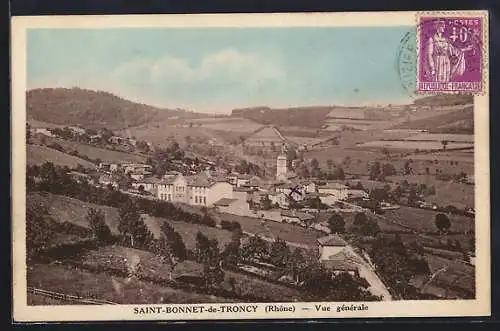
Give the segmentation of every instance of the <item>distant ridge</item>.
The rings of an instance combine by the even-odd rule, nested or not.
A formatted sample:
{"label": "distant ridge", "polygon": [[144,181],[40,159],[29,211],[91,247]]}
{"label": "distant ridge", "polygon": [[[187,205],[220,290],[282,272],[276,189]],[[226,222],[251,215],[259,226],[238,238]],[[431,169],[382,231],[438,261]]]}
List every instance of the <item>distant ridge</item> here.
{"label": "distant ridge", "polygon": [[162,109],[147,105],[126,100],[117,96],[107,92],[76,88],[44,88],[30,90],[26,92],[27,104],[27,113],[28,119],[57,124],[66,125],[80,125],[85,127],[98,129],[105,127],[113,130],[136,126],[154,120],[158,120],[165,119],[171,116],[183,114],[182,111],[176,110]]}

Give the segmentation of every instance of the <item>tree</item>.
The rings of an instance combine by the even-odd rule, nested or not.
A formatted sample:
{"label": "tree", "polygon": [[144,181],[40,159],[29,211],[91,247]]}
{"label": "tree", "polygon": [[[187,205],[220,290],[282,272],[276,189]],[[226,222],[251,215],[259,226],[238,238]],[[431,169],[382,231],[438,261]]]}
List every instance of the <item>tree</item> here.
{"label": "tree", "polygon": [[326,161],[328,168],[328,170],[331,172],[333,168],[334,163],[333,160],[329,159]]}
{"label": "tree", "polygon": [[336,213],[335,213],[329,218],[328,223],[328,227],[332,233],[345,233],[345,222],[341,215]]}
{"label": "tree", "polygon": [[447,140],[443,140],[441,141],[442,147],[442,149],[445,150],[447,145],[448,145],[448,141]]}
{"label": "tree", "polygon": [[182,261],[186,258],[187,254],[187,250],[181,235],[177,232],[175,230],[166,220],[161,224],[160,228],[166,240],[166,244],[170,247],[170,251],[173,256],[180,261]]}
{"label": "tree", "polygon": [[412,167],[411,166],[412,161],[413,160],[410,159],[406,160],[404,164],[404,168],[403,171],[404,175],[410,175],[413,171]]}
{"label": "tree", "polygon": [[34,204],[28,204],[26,212],[26,239],[27,259],[30,260],[46,249],[50,243],[51,240],[55,235],[46,219],[48,215],[47,207],[39,203]]}
{"label": "tree", "polygon": [[374,236],[381,231],[380,230],[380,229],[377,222],[374,220],[367,217],[365,213],[361,212],[356,214],[354,220],[352,228],[352,232],[367,236]]}
{"label": "tree", "polygon": [[119,219],[118,230],[122,236],[123,240],[128,240],[132,248],[144,248],[149,247],[153,238],[152,233],[148,229],[137,209],[134,203],[128,202],[120,208],[119,213]]}
{"label": "tree", "polygon": [[28,123],[26,123],[26,142],[27,144],[31,143],[31,125]]}
{"label": "tree", "polygon": [[382,177],[384,178],[390,176],[396,175],[396,169],[394,165],[389,163],[385,163],[382,168]]}
{"label": "tree", "polygon": [[241,232],[234,231],[231,241],[226,245],[222,253],[222,258],[225,265],[232,268],[237,266],[241,259]]}
{"label": "tree", "polygon": [[242,258],[245,260],[251,261],[255,260],[260,261],[264,261],[268,259],[269,254],[269,250],[268,243],[259,236],[255,235],[250,237],[248,241],[242,245],[241,252]]}
{"label": "tree", "polygon": [[86,219],[89,224],[94,237],[96,239],[101,242],[108,242],[111,238],[111,232],[109,228],[105,222],[105,215],[103,211],[99,209],[90,208],[87,214]]}
{"label": "tree", "polygon": [[278,237],[275,241],[271,244],[269,252],[269,257],[271,264],[272,264],[279,267],[285,267],[287,264],[291,253],[289,248],[284,240],[283,240]]}
{"label": "tree", "polygon": [[451,223],[447,215],[442,213],[438,213],[435,217],[435,224],[439,232],[444,233],[442,232],[447,232],[450,228],[451,227]]}
{"label": "tree", "polygon": [[369,169],[369,179],[372,180],[378,180],[380,177],[381,173],[380,162],[376,161],[369,163],[368,167]]}
{"label": "tree", "polygon": [[314,171],[314,169],[319,169],[319,163],[317,159],[315,158],[314,157],[311,161],[311,167]]}

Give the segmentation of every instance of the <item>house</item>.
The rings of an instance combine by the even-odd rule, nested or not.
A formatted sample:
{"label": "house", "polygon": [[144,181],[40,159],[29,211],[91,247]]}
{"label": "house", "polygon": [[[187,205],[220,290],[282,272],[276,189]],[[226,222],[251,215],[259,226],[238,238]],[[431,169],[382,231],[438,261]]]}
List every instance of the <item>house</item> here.
{"label": "house", "polygon": [[246,216],[250,215],[250,211],[249,204],[247,201],[235,199],[223,198],[214,203],[213,205],[216,209],[216,210],[220,212],[232,214],[240,216]]}
{"label": "house", "polygon": [[242,187],[233,187],[233,198],[236,199],[240,200],[245,201],[251,200],[253,192],[256,190],[252,188]]}
{"label": "house", "polygon": [[366,191],[358,189],[348,189],[347,193],[348,197],[346,198],[351,199],[365,199],[369,198],[369,194]]}
{"label": "house", "polygon": [[86,130],[83,128],[76,126],[70,126],[67,128],[73,132],[73,133],[78,135],[82,135],[86,133]]}
{"label": "house", "polygon": [[80,183],[82,183],[86,182],[92,184],[92,185],[96,183],[95,182],[93,178],[88,174],[87,174],[80,172],[74,171],[72,171],[68,173],[72,179]]}
{"label": "house", "polygon": [[325,185],[322,185],[317,187],[318,191],[318,193],[328,194],[333,196],[338,200],[344,200],[348,198],[348,191],[349,187],[345,185],[335,182],[330,182]]}
{"label": "house", "polygon": [[193,205],[210,206],[217,201],[223,198],[232,198],[232,186],[228,182],[220,180],[215,180],[198,176],[191,176],[185,177],[179,173],[167,173],[163,178],[161,182],[157,184],[158,189],[157,193],[159,199],[168,201],[179,202]]}
{"label": "house", "polygon": [[236,175],[236,178],[232,180],[236,186],[237,187],[244,187],[242,186],[251,187],[258,187],[258,180],[260,180],[261,179],[257,176],[246,174],[242,174],[240,175]]}
{"label": "house", "polygon": [[339,259],[332,259],[328,260],[322,261],[322,265],[334,276],[336,276],[342,273],[347,273],[353,276],[359,275],[359,267],[354,263],[345,260]]}
{"label": "house", "polygon": [[333,256],[346,250],[347,244],[338,234],[332,234],[327,236],[323,237],[317,239],[318,246],[319,256],[320,261],[328,260]]}
{"label": "house", "polygon": [[143,190],[152,193],[153,195],[157,195],[157,186],[161,181],[161,179],[154,177],[149,177],[136,181],[138,182],[132,183],[132,186],[136,189],[140,191],[140,187],[142,186]]}
{"label": "house", "polygon": [[271,201],[271,203],[274,207],[274,205],[278,205],[279,207],[284,209],[288,209],[289,207],[290,202],[289,201],[290,197],[286,194],[282,192],[276,192],[274,193],[268,195],[268,196]]}
{"label": "house", "polygon": [[118,186],[118,184],[111,176],[107,175],[101,175],[99,178],[99,184],[103,185],[104,186],[112,185],[112,187],[117,188]]}
{"label": "house", "polygon": [[45,128],[38,128],[34,130],[35,134],[40,134],[50,137],[55,137],[55,136],[52,132]]}
{"label": "house", "polygon": [[291,223],[298,224],[302,226],[306,226],[309,222],[315,219],[315,217],[314,216],[307,213],[299,212],[294,210],[290,211],[286,210],[281,211],[282,221],[286,223]]}
{"label": "house", "polygon": [[335,205],[339,200],[333,195],[325,193],[320,193],[319,192],[318,197],[322,203],[330,207]]}

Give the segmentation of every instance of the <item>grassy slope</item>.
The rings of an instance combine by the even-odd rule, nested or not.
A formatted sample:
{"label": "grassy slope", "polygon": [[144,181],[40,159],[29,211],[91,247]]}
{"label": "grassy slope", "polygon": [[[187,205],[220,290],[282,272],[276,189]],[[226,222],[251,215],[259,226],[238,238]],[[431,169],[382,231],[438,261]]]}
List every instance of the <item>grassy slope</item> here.
{"label": "grassy slope", "polygon": [[92,159],[100,159],[104,162],[145,162],[146,157],[135,154],[128,153],[119,151],[114,151],[109,149],[101,148],[85,144],[67,140],[54,138],[49,138],[45,140],[47,143],[54,142],[62,146],[66,151],[70,151],[77,150],[80,155],[85,155]]}
{"label": "grassy slope", "polygon": [[95,168],[95,165],[89,162],[78,157],[73,156],[44,146],[34,145],[27,145],[27,161],[28,165],[40,165],[47,161],[62,166],[75,167],[80,164],[88,168]]}
{"label": "grassy slope", "polygon": [[[119,218],[118,209],[112,207],[83,202],[83,201],[53,194],[42,195],[38,193],[29,193],[27,200],[27,204],[38,202],[45,204],[49,207],[49,212],[55,220],[61,222],[68,221],[88,229],[89,225],[85,218],[90,208],[97,208],[102,210],[105,214],[107,224],[113,233],[118,233],[118,222]],[[176,229],[183,238],[184,242],[188,248],[194,248],[196,241],[196,235],[199,230],[210,238],[216,238],[222,244],[229,242],[232,234],[228,231],[201,225],[187,223],[180,221],[172,221],[167,221]],[[145,221],[152,233],[159,236],[159,223],[165,219],[151,217],[143,215]]]}
{"label": "grassy slope", "polygon": [[[129,282],[125,279],[120,277],[111,277],[105,274],[96,274],[88,272],[76,270],[70,267],[51,265],[35,265],[27,269],[28,277],[27,275],[28,286],[61,293],[65,293],[80,296],[101,299],[124,304],[182,303],[230,302],[231,300],[164,287],[134,279]],[[44,304],[44,300],[28,294],[28,304]]]}

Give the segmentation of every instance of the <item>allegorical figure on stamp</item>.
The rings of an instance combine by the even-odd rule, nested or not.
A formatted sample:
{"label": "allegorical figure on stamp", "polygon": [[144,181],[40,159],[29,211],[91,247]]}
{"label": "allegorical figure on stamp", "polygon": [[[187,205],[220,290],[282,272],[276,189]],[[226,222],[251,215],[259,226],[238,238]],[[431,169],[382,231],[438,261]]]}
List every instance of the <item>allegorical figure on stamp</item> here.
{"label": "allegorical figure on stamp", "polygon": [[435,24],[435,34],[428,39],[427,44],[427,73],[431,81],[443,83],[451,81],[456,77],[463,75],[466,70],[465,52],[472,50],[472,44],[462,49],[461,49],[453,45],[450,39],[445,36],[446,25],[443,20],[438,20]]}

